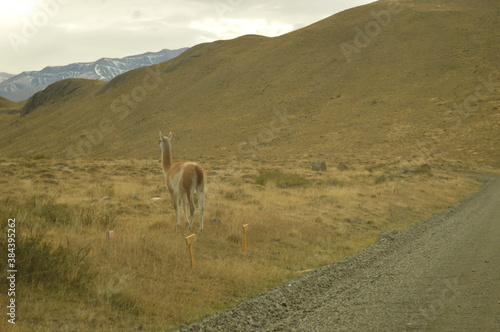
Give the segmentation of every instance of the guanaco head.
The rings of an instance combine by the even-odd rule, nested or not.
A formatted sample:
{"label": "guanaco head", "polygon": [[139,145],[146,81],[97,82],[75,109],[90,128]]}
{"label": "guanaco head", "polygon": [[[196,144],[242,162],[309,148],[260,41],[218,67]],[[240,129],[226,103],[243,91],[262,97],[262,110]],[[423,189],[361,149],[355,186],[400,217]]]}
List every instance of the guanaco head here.
{"label": "guanaco head", "polygon": [[170,132],[168,136],[163,136],[161,130],[159,133],[159,139],[158,146],[163,150],[166,143],[170,143],[170,141],[172,137],[172,132]]}

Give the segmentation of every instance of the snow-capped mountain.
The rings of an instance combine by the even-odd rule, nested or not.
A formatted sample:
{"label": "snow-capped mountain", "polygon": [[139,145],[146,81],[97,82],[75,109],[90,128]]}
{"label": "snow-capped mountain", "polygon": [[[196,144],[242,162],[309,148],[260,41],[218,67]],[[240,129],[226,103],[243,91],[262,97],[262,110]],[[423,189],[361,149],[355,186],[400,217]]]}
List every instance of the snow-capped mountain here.
{"label": "snow-capped mountain", "polygon": [[130,56],[123,58],[102,58],[94,62],[84,63],[75,63],[64,66],[52,66],[46,67],[40,71],[21,72],[21,74],[8,78],[2,82],[1,76],[5,73],[0,73],[0,96],[16,102],[24,100],[30,97],[35,93],[44,89],[49,85],[57,81],[69,78],[77,78],[92,79],[108,81],[116,76],[133,69],[166,61],[176,57],[188,48],[181,48],[183,49],[171,50],[165,49],[158,52],[150,52],[138,55]]}
{"label": "snow-capped mountain", "polygon": [[0,72],[0,83],[16,75],[13,74],[5,73],[6,72]]}

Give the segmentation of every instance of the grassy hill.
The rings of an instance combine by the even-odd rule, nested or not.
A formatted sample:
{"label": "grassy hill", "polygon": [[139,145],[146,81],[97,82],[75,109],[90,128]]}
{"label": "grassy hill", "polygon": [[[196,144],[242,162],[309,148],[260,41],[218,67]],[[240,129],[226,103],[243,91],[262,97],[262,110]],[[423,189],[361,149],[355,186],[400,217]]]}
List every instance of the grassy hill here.
{"label": "grassy hill", "polygon": [[13,110],[17,110],[16,111],[22,106],[20,103],[16,103],[7,99],[0,97],[0,112],[5,112]]}
{"label": "grassy hill", "polygon": [[[19,117],[20,113],[20,109],[22,108],[24,103],[17,103],[7,99],[0,97],[0,123],[1,123],[0,127],[10,124],[15,118]],[[5,146],[9,144],[9,141],[5,140],[3,137],[0,141],[0,148]]]}
{"label": "grassy hill", "polygon": [[38,102],[27,101],[22,117],[0,123],[0,155],[11,156],[44,152],[50,156],[71,158],[88,157],[139,158],[158,156],[156,141],[159,130],[174,132],[175,157],[199,159],[211,157],[267,159],[271,156],[284,156],[324,155],[334,159],[355,158],[370,159],[382,155],[393,158],[410,158],[419,157],[451,160],[500,167],[500,119],[498,85],[499,26],[496,14],[499,3],[492,1],[429,1],[381,1],[342,12],[302,29],[274,38],[250,35],[230,40],[197,45],[175,59],[150,67],[138,69],[117,77],[108,83],[81,81],[70,83],[79,87],[77,94],[61,89],[61,81],[39,93]]}

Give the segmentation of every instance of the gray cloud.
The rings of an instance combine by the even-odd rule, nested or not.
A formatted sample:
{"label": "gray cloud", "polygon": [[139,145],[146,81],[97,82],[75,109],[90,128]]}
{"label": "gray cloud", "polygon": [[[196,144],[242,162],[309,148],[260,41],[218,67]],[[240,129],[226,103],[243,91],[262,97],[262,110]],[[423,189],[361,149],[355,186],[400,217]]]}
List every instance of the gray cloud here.
{"label": "gray cloud", "polygon": [[[262,34],[272,36],[285,33],[313,23],[342,10],[371,2],[366,0],[317,0],[313,1],[297,0],[144,0],[97,0],[83,1],[65,0],[23,1],[7,0],[7,8],[0,15],[0,71],[16,74],[28,70],[39,70],[48,65],[63,65],[74,62],[94,61],[102,57],[120,57],[168,48],[173,49],[193,46],[199,43],[221,39],[227,39],[250,33]],[[29,6],[15,7],[16,3],[27,3]]]}

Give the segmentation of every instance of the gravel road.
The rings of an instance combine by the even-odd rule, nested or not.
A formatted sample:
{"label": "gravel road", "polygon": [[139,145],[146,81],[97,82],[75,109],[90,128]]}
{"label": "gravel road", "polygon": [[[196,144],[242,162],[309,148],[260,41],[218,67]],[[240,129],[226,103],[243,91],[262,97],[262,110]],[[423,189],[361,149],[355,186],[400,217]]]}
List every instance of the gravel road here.
{"label": "gravel road", "polygon": [[455,204],[447,210],[406,230],[395,235],[387,236],[365,250],[340,262],[317,270],[262,294],[234,308],[223,311],[200,322],[183,326],[180,331],[395,331],[500,331],[500,178],[490,178],[478,192]]}

